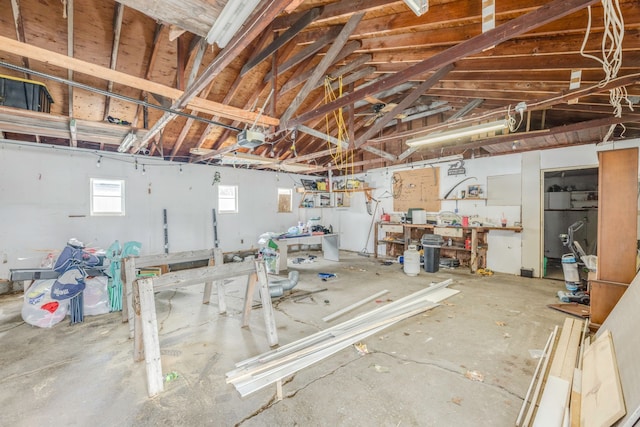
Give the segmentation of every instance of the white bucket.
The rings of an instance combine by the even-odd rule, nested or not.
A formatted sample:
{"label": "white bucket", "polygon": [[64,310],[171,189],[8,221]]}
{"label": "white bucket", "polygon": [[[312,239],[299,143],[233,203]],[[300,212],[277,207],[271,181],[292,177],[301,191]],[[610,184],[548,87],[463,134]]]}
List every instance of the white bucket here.
{"label": "white bucket", "polygon": [[403,269],[405,273],[409,276],[417,276],[420,271],[420,253],[417,249],[416,245],[409,245],[407,250],[404,253],[404,260]]}

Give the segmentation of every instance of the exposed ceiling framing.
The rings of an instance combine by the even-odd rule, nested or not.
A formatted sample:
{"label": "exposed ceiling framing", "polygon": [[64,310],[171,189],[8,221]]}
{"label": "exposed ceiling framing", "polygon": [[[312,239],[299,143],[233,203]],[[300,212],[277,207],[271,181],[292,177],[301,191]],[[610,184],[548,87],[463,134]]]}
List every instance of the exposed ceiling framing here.
{"label": "exposed ceiling framing", "polygon": [[[501,0],[495,2],[495,28],[483,27],[482,1],[432,0],[426,13],[418,17],[401,1],[379,0],[262,0],[224,48],[206,43],[208,33],[218,22],[228,0],[133,0],[113,1],[5,0],[0,19],[0,74],[45,83],[54,100],[50,113],[21,110],[0,105],[0,136],[9,139],[115,152],[130,132],[138,137],[128,150],[175,161],[230,164],[322,174],[331,169],[342,173],[458,154],[484,156],[640,137],[640,9],[636,0]],[[504,135],[487,134],[419,148],[406,146],[407,139],[501,118],[511,118],[513,128]],[[252,149],[238,143],[237,134],[244,128],[265,133],[265,143]],[[616,73],[607,77],[598,58],[618,52]],[[624,27],[618,32],[604,26],[610,10],[619,11]],[[572,71],[581,71],[580,88],[569,89]],[[617,110],[610,103],[612,89],[623,98]],[[232,161],[224,155],[237,153]]]}

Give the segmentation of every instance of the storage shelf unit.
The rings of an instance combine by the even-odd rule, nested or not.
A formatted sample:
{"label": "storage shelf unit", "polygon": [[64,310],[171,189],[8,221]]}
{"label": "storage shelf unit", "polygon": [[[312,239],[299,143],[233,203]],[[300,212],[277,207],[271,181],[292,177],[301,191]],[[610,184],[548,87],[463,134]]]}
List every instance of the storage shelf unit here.
{"label": "storage shelf unit", "polygon": [[342,190],[323,191],[311,190],[305,190],[300,201],[299,208],[307,208],[311,209],[318,208],[332,208],[349,207],[352,193],[357,192],[365,192],[368,196],[374,188],[365,188]]}

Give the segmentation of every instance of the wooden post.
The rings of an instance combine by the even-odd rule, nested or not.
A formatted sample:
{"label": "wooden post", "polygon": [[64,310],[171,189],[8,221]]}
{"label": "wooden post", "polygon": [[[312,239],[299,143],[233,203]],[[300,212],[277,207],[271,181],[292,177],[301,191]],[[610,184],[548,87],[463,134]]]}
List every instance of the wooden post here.
{"label": "wooden post", "polygon": [[133,337],[132,335],[134,346],[133,351],[134,361],[137,362],[144,360],[143,334],[141,313],[141,307],[140,298],[137,281],[132,284],[133,291],[132,294],[132,307],[131,314],[135,317],[128,323],[133,326]]}
{"label": "wooden post", "polygon": [[139,300],[139,304],[142,327],[142,335],[144,347],[148,393],[149,397],[152,397],[163,391],[163,383],[159,341],[154,296],[153,283],[153,279],[140,279],[133,283],[136,288],[136,295]]}
{"label": "wooden post", "polygon": [[476,272],[478,268],[478,233],[476,228],[472,228],[471,243],[471,255],[470,268],[472,273]]}
{"label": "wooden post", "polygon": [[[203,295],[203,304],[209,304],[212,290],[212,287],[213,281],[211,280],[205,282],[204,290]],[[208,266],[213,266],[217,264],[214,260],[210,258],[208,264]]]}
{"label": "wooden post", "polygon": [[[218,305],[219,313],[222,314],[226,313],[227,309],[225,299],[224,280],[218,280],[216,283],[217,287]],[[214,249],[214,253],[215,265],[219,266],[223,264],[223,252],[219,249]]]}
{"label": "wooden post", "polygon": [[262,305],[262,309],[266,327],[268,341],[270,346],[274,346],[278,344],[278,339],[271,297],[269,290],[268,278],[266,270],[266,266],[264,260],[256,260],[256,272],[258,280],[260,284],[260,294]]}
{"label": "wooden post", "polygon": [[136,279],[136,275],[135,258],[131,257],[127,257],[122,260],[123,264],[124,277],[123,286],[123,306],[127,307],[125,318],[125,311],[123,308],[123,322],[129,322],[129,338],[134,338],[134,318],[132,293],[133,289],[132,286]]}
{"label": "wooden post", "polygon": [[257,280],[257,273],[248,275],[247,284],[245,292],[244,302],[244,306],[242,320],[242,327],[248,327],[253,295],[255,290],[255,284]]}

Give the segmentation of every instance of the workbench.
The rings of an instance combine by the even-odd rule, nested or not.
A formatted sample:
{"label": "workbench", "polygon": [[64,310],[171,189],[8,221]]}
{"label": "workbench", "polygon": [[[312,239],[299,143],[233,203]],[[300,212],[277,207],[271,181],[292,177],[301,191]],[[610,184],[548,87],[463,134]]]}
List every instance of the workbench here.
{"label": "workbench", "polygon": [[299,245],[307,245],[322,244],[323,258],[327,260],[335,261],[339,261],[339,235],[334,233],[332,234],[319,234],[315,235],[307,234],[298,236],[286,237],[282,237],[275,240],[280,253],[279,264],[279,271],[287,271],[288,246]]}
{"label": "workbench", "polygon": [[[379,245],[386,245],[386,256],[393,258],[403,254],[409,244],[419,244],[420,238],[423,234],[440,234],[447,243],[450,238],[453,245],[443,245],[440,249],[441,255],[459,259],[462,265],[469,267],[470,271],[475,273],[478,269],[486,267],[486,256],[488,248],[487,239],[487,234],[492,230],[512,231],[517,233],[522,231],[522,227],[509,227],[479,226],[467,227],[426,224],[417,224],[395,223],[380,221],[374,231],[375,251],[375,257],[379,256],[377,250]],[[469,246],[465,245],[465,239],[469,239]],[[384,238],[380,233],[384,233]]]}

